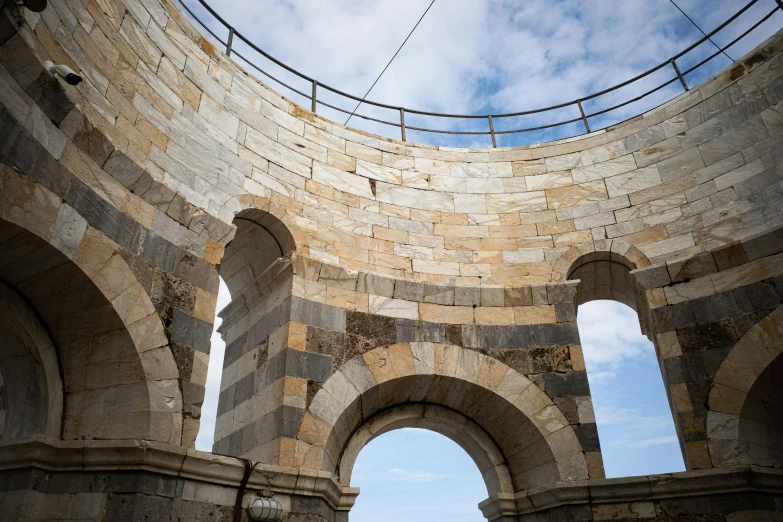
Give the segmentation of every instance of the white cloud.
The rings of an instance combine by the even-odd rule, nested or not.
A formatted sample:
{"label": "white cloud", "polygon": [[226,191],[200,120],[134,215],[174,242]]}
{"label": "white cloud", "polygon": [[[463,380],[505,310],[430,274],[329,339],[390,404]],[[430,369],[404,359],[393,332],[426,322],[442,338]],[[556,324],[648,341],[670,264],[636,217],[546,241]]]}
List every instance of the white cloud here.
{"label": "white cloud", "polygon": [[640,357],[647,350],[653,350],[652,345],[646,337],[641,333],[636,312],[625,305],[612,301],[592,301],[579,306],[577,320],[585,358],[591,381],[605,380],[615,376],[626,360]]}
{"label": "white cloud", "polygon": [[637,447],[641,448],[655,445],[674,444],[678,443],[677,437],[674,435],[670,435],[639,440],[635,442],[628,444],[633,447]]}
{"label": "white cloud", "polygon": [[[572,2],[545,0],[438,0],[373,91],[368,99],[423,110],[457,113],[508,112],[542,107],[577,98],[623,81],[663,61],[702,36],[669,2],[643,0]],[[215,3],[217,11],[253,42],[287,64],[324,83],[355,95],[364,94],[427,6],[428,0],[331,1],[303,0],[296,2],[266,0]],[[737,0],[681,0],[681,6],[708,31],[739,9]],[[774,6],[774,0],[763,0],[715,41],[725,44]],[[618,112],[615,121],[633,116],[680,92],[677,83],[644,105],[633,104]],[[777,14],[756,35],[731,52],[737,58],[779,28],[783,15]],[[512,126],[576,116],[573,106],[566,111],[510,121],[498,120],[496,126]],[[439,128],[470,127],[486,131],[486,121],[429,119],[425,125]],[[623,101],[674,75],[668,67],[665,72],[622,92]],[[449,144],[475,141],[487,145],[488,137],[457,140],[443,135],[415,134],[408,139]],[[307,94],[310,85],[258,57],[258,63]],[[398,138],[398,129],[354,119],[352,125]],[[682,61],[687,66],[714,50],[705,44]],[[368,113],[396,121],[396,111],[365,109]],[[346,117],[321,107],[325,115],[342,123]],[[730,63],[723,57],[715,58],[713,67],[722,68]],[[599,104],[603,107],[621,100],[610,95]],[[405,122],[414,126],[422,120],[409,114]],[[238,51],[257,58],[235,40]],[[281,86],[264,78],[274,88],[291,97]],[[343,99],[342,108],[352,109],[354,105]],[[293,94],[293,98],[308,106],[305,100]],[[330,102],[335,99],[320,89]],[[539,134],[538,141],[552,133]]]}
{"label": "white cloud", "polygon": [[422,470],[413,470],[402,468],[390,468],[379,471],[369,470],[359,470],[353,474],[352,479],[357,482],[366,481],[415,482],[413,483],[432,482],[452,478],[452,474],[438,474]]}

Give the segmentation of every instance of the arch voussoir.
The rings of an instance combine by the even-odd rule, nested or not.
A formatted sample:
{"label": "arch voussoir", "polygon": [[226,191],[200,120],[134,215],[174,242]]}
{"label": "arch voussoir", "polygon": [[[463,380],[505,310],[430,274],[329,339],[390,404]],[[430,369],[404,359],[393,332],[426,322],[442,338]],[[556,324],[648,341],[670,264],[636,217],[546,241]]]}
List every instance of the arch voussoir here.
{"label": "arch voussoir", "polygon": [[490,356],[456,346],[441,343],[414,342],[395,344],[374,349],[352,359],[331,375],[314,397],[300,426],[295,461],[298,465],[313,464],[321,457],[319,469],[339,474],[344,485],[350,484],[350,471],[358,453],[370,440],[390,430],[405,427],[420,427],[433,430],[453,439],[474,457],[485,479],[490,494],[512,491],[516,482],[527,488],[560,480],[579,480],[587,478],[587,467],[578,438],[559,407],[531,380]]}

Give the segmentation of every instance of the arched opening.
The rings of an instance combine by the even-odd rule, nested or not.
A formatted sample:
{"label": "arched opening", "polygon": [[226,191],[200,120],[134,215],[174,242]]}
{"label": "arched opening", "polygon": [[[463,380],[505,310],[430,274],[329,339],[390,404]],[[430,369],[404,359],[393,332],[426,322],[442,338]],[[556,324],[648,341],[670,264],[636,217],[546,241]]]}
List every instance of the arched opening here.
{"label": "arched opening", "polygon": [[391,431],[407,428],[418,428],[432,431],[443,435],[462,448],[470,457],[480,472],[485,485],[487,497],[499,493],[513,493],[511,478],[505,458],[490,435],[472,420],[452,409],[429,403],[411,403],[388,408],[379,412],[363,423],[361,427],[352,434],[342,454],[338,465],[340,481],[345,486],[351,486],[353,472],[358,456],[364,447],[376,438]]}
{"label": "arched opening", "polygon": [[382,512],[386,520],[403,520],[413,522],[428,522],[434,520],[451,520],[480,522],[486,520],[477,505],[486,498],[486,490],[480,473],[474,461],[461,446],[449,438],[431,430],[420,428],[403,428],[386,432],[372,439],[360,452],[353,470],[352,485],[362,490],[349,514],[349,520],[358,522],[376,519]]}
{"label": "arched opening", "polygon": [[709,441],[709,456],[713,467],[749,464],[783,468],[783,307],[778,307],[748,330],[732,348],[721,364],[715,375],[709,394],[706,430]]}
{"label": "arched opening", "polygon": [[[236,213],[233,223],[236,227],[235,236],[226,246],[219,268],[220,284],[216,309],[217,316],[215,321],[200,432],[197,439],[197,449],[239,456],[242,452],[241,443],[231,445],[248,425],[259,420],[263,407],[248,412],[251,399],[262,400],[263,386],[257,376],[262,372],[269,353],[269,335],[274,332],[273,326],[256,339],[253,327],[267,316],[281,323],[288,319],[282,311],[291,293],[291,256],[295,249],[295,240],[285,224],[271,213],[259,208],[248,208]],[[244,412],[242,420],[236,419],[234,413],[239,406]]]}
{"label": "arched opening", "polygon": [[[120,255],[110,253],[98,263],[98,257],[78,262],[90,263],[102,285],[101,289],[74,261],[40,237],[10,222],[0,220],[0,269],[2,320],[0,324],[0,370],[3,380],[4,438],[26,436],[38,433],[65,439],[143,439],[179,443],[181,436],[181,402],[176,369],[168,346],[148,348],[141,354],[126,324],[142,323],[154,310],[148,300],[140,299],[138,291],[143,291]],[[146,340],[152,338],[153,327],[148,327]],[[149,374],[152,365],[156,374]]]}
{"label": "arched opening", "polygon": [[234,222],[236,232],[234,238],[227,244],[219,270],[220,277],[224,280],[233,300],[249,285],[259,278],[264,273],[279,259],[292,253],[295,248],[294,239],[286,226],[272,214],[256,208],[242,210],[235,215]]}
{"label": "arched opening", "polygon": [[312,401],[298,431],[295,462],[301,467],[328,471],[336,475],[345,486],[350,480],[350,473],[358,451],[378,433],[402,427],[424,427],[448,436],[468,452],[481,470],[490,499],[509,492],[525,490],[559,481],[587,479],[587,466],[583,451],[574,431],[558,407],[532,381],[497,360],[474,351],[450,345],[414,342],[373,349],[347,362],[327,380]]}
{"label": "arched opening", "polygon": [[637,288],[630,272],[646,264],[637,250],[619,243],[608,243],[581,249],[568,270],[567,280],[580,280],[575,298],[578,325],[596,419],[606,476],[615,477],[653,474],[685,470],[671,405],[666,389],[665,379],[646,322],[647,314],[642,292]]}
{"label": "arched opening", "polygon": [[45,328],[21,296],[0,281],[0,440],[22,439],[31,435],[40,434],[59,439],[62,425],[63,390],[57,354]]}
{"label": "arched opening", "polygon": [[747,444],[747,450],[752,463],[763,466],[783,467],[783,354],[779,354],[760,375],[749,391],[740,415],[739,430],[739,440],[741,444]]}

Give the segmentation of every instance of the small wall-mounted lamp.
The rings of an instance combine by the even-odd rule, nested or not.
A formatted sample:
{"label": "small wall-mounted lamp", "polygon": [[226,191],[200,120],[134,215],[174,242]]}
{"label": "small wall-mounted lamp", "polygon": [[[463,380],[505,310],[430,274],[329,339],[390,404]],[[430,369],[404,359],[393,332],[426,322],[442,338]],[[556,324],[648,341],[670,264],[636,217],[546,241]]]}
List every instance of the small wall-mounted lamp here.
{"label": "small wall-mounted lamp", "polygon": [[253,499],[248,507],[248,514],[250,519],[255,522],[259,522],[276,521],[280,519],[282,515],[282,507],[280,503],[272,497],[273,492],[264,490],[259,492],[259,497]]}
{"label": "small wall-mounted lamp", "polygon": [[8,4],[10,10],[12,7],[16,12],[15,17],[20,28],[23,24],[24,20],[20,10],[23,7],[33,12],[39,13],[46,9],[48,3],[47,0],[0,0],[0,11]]}
{"label": "small wall-mounted lamp", "polygon": [[60,64],[55,64],[51,61],[45,61],[44,66],[45,70],[51,75],[56,75],[61,77],[69,84],[75,86],[82,82],[82,77],[78,75],[66,65]]}
{"label": "small wall-mounted lamp", "polygon": [[22,6],[33,12],[39,13],[45,10],[48,4],[47,0],[22,0],[17,2],[17,6],[22,7]]}

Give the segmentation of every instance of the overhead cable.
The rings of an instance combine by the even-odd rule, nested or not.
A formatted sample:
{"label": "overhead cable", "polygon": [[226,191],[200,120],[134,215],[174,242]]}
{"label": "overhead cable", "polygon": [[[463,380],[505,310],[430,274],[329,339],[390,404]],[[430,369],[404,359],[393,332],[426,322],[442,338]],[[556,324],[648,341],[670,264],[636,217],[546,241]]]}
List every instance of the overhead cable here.
{"label": "overhead cable", "polygon": [[346,126],[361,104],[366,98],[385,72],[401,50],[435,2],[435,0],[432,1],[416,23],[413,28],[405,39],[371,86],[362,98],[362,99],[353,110],[345,122]]}
{"label": "overhead cable", "polygon": [[688,15],[676,4],[674,0],[669,0],[692,24],[695,27],[726,57],[733,62],[736,61],[732,58],[715,43],[711,38],[707,37],[707,35]]}

